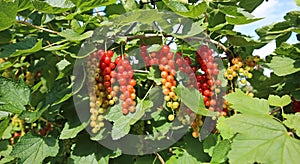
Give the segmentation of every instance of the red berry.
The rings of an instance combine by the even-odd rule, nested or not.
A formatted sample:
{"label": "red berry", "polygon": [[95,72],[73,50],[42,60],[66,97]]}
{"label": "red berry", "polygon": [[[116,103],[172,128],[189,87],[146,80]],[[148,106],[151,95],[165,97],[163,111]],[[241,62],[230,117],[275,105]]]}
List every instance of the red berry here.
{"label": "red berry", "polygon": [[162,48],[162,52],[166,54],[169,53],[170,49],[170,48],[168,45],[164,45]]}
{"label": "red berry", "polygon": [[17,132],[15,132],[13,138],[21,137],[20,136],[21,134]]}
{"label": "red berry", "polygon": [[119,81],[118,81],[121,86],[124,85],[126,85],[126,79],[124,78],[120,78]]}
{"label": "red berry", "polygon": [[116,64],[112,62],[109,64],[109,67],[113,70],[115,68]]}
{"label": "red berry", "polygon": [[300,101],[293,100],[292,105],[292,110],[295,112],[300,112]]}
{"label": "red berry", "polygon": [[143,44],[140,46],[140,48],[142,51],[146,51],[147,49],[147,45]]}
{"label": "red berry", "polygon": [[203,93],[204,95],[209,97],[210,95],[211,97],[211,92],[207,89],[203,91]]}
{"label": "red berry", "polygon": [[122,65],[118,66],[117,65],[117,69],[119,73],[123,73],[125,69]]}
{"label": "red berry", "polygon": [[131,79],[129,83],[131,86],[135,86],[136,84],[136,80],[132,79]]}
{"label": "red berry", "polygon": [[112,57],[114,54],[115,53],[111,50],[108,50],[106,53],[108,57]]}
{"label": "red berry", "polygon": [[123,57],[119,56],[115,59],[115,63],[118,65],[120,62],[121,60],[122,62],[122,58]]}
{"label": "red berry", "polygon": [[111,71],[111,68],[109,67],[105,67],[103,73],[106,75],[110,75]]}

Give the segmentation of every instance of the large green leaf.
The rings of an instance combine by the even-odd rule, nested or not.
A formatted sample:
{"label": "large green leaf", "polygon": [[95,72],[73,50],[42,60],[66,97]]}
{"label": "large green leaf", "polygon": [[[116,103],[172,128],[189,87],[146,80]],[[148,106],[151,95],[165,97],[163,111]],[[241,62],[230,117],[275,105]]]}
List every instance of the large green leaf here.
{"label": "large green leaf", "polygon": [[223,97],[231,104],[233,104],[230,107],[242,113],[247,114],[268,114],[269,112],[269,105],[267,100],[263,99],[253,98],[249,96],[248,96],[239,89],[236,89],[236,91],[225,96]]}
{"label": "large green leaf", "polygon": [[32,135],[31,133],[27,133],[26,135],[21,138],[20,142],[16,143],[12,152],[11,151],[11,155],[14,157],[20,158],[21,163],[28,164],[37,164],[42,163],[43,160],[47,157],[52,156],[56,156],[58,152],[59,148],[57,139],[48,137],[44,138],[37,136]]}
{"label": "large green leaf", "polygon": [[258,115],[238,114],[226,119],[222,119],[218,121],[218,127],[222,135],[222,130],[228,131],[228,129],[224,129],[222,125],[226,125],[226,128],[230,128],[236,135],[233,139],[230,150],[228,155],[229,163],[236,164],[257,163],[298,163],[300,159],[299,155],[300,151],[300,141],[288,135],[286,128],[279,122],[275,120],[271,116],[267,115]]}
{"label": "large green leaf", "polygon": [[56,14],[64,12],[71,9],[72,7],[76,7],[75,6],[70,0],[44,0],[46,1],[38,0],[32,0],[33,6],[34,4],[35,9],[41,12],[46,13]]}
{"label": "large green leaf", "polygon": [[27,38],[19,42],[18,42],[14,44],[6,45],[1,48],[3,49],[0,53],[0,57],[14,57],[22,55],[28,55],[38,51],[42,49],[42,39],[36,40],[38,39],[32,38]]}
{"label": "large green leaf", "polygon": [[297,114],[283,114],[283,116],[286,120],[283,121],[283,122],[288,128],[293,129],[294,129],[296,133],[300,138],[300,113],[295,113]]}
{"label": "large green leaf", "polygon": [[198,90],[194,88],[190,89],[185,87],[182,85],[178,85],[176,89],[175,88],[175,92],[179,98],[180,98],[182,103],[192,110],[193,112],[206,116],[216,116],[219,114],[210,111],[205,107],[204,102],[202,95]]}
{"label": "large green leaf", "polygon": [[280,56],[274,56],[269,64],[267,64],[274,72],[276,75],[280,76],[284,76],[300,71],[300,66],[299,62],[295,62],[297,61],[288,57]]}
{"label": "large green leaf", "polygon": [[26,110],[25,105],[27,105],[29,103],[30,97],[30,90],[28,86],[23,81],[19,82],[15,82],[11,80],[5,79],[7,78],[0,77],[0,111],[5,111],[13,113],[20,113],[25,110]]}
{"label": "large green leaf", "polygon": [[134,113],[130,113],[126,115],[126,116],[122,114],[122,108],[120,104],[116,105],[111,108],[110,109],[106,115],[105,118],[110,121],[114,121],[114,124],[112,128],[112,139],[115,140],[119,139],[123,137],[129,133],[130,129],[130,125],[132,125],[136,123],[144,114],[146,110],[150,109],[153,105],[153,102],[149,100],[139,100],[137,106],[136,105],[136,110]]}
{"label": "large green leaf", "polygon": [[17,3],[13,2],[6,1],[4,0],[0,0],[1,11],[0,12],[0,31],[4,30],[8,28],[12,25],[13,25],[16,19],[17,12],[18,6],[17,8]]}
{"label": "large green leaf", "polygon": [[182,3],[182,2],[171,0],[163,0],[164,3],[174,12],[182,16],[187,17],[193,18],[197,18],[201,17],[204,12],[206,11],[207,7],[207,6],[206,2],[203,2],[196,5],[191,5]]}

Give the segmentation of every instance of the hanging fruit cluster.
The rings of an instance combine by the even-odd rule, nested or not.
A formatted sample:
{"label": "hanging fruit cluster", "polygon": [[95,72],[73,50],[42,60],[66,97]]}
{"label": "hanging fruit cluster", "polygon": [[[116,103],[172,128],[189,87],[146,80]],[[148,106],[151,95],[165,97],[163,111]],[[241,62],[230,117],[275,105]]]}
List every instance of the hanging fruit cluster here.
{"label": "hanging fruit cluster", "polygon": [[[136,92],[135,88],[136,82],[133,76],[134,74],[132,67],[128,59],[127,59],[124,54],[124,58],[123,59],[119,57],[116,61],[117,67],[116,66],[116,71],[113,76],[117,78],[119,84],[119,90],[121,91],[120,100],[122,100],[122,113],[125,115],[129,113],[130,111],[131,113],[135,112],[136,100],[135,102],[136,96]],[[118,88],[117,86],[114,86],[114,88]],[[113,90],[116,92],[117,90],[118,89]],[[114,93],[114,97],[115,95],[117,93]]]}
{"label": "hanging fruit cluster", "polygon": [[170,47],[167,45],[163,45],[160,51],[156,52],[151,52],[149,56],[147,50],[147,45],[141,45],[140,48],[140,53],[144,60],[146,66],[149,66],[158,65],[161,72],[161,77],[162,89],[164,96],[165,94],[164,99],[166,103],[167,108],[172,110],[172,114],[168,114],[168,120],[172,122],[175,118],[175,114],[177,110],[178,112],[179,106],[178,98],[177,96],[174,89],[176,88],[177,83],[175,78],[176,72],[175,68],[176,70],[174,59],[174,53],[170,51]]}
{"label": "hanging fruit cluster", "polygon": [[[222,81],[217,78],[219,74],[219,66],[217,62],[215,60],[213,56],[213,51],[206,45],[202,45],[201,47],[197,49],[196,54],[196,61],[198,61],[199,62],[192,66],[192,70],[193,70],[195,75],[196,75],[197,86],[199,91],[202,95],[204,101],[204,105],[210,110],[219,112],[222,115],[227,114],[223,110],[222,106],[223,102],[221,98],[222,96],[221,89],[221,85]],[[192,123],[191,126],[193,130],[192,136],[196,138],[198,138],[200,134],[199,133],[199,127],[203,124],[201,115],[196,115],[196,117]],[[191,63],[189,58],[185,59],[189,62],[187,63]]]}
{"label": "hanging fruit cluster", "polygon": [[239,57],[233,58],[231,61],[231,65],[229,66],[224,74],[224,75],[227,79],[231,81],[235,79],[237,76],[237,80],[239,87],[240,88],[245,88],[248,95],[252,97],[254,96],[252,92],[250,91],[252,90],[248,83],[247,79],[251,79],[253,75],[251,72],[255,67],[260,59],[258,56],[247,56],[245,60],[244,61]]}
{"label": "hanging fruit cluster", "polygon": [[108,107],[113,106],[119,98],[122,102],[122,112],[124,115],[135,112],[136,98],[135,88],[136,82],[133,77],[134,73],[131,66],[129,60],[124,56],[117,56],[114,62],[111,60],[115,53],[111,50],[105,51],[101,49],[88,56],[86,63],[86,67],[88,74],[88,79],[87,83],[90,100],[90,114],[91,112],[90,121],[91,119],[90,125],[92,129],[92,133],[97,133],[104,125],[104,114]]}
{"label": "hanging fruit cluster", "polygon": [[88,91],[90,99],[90,114],[91,112],[90,121],[91,119],[90,125],[92,129],[92,133],[97,133],[100,129],[100,128],[104,126],[104,117],[103,115],[109,105],[113,105],[115,100],[111,94],[112,89],[111,84],[111,72],[115,67],[115,63],[111,61],[111,57],[113,56],[114,52],[110,50],[105,53],[101,48],[99,51],[95,52],[88,56],[86,63],[86,67],[88,74],[88,79],[87,83],[88,87]]}

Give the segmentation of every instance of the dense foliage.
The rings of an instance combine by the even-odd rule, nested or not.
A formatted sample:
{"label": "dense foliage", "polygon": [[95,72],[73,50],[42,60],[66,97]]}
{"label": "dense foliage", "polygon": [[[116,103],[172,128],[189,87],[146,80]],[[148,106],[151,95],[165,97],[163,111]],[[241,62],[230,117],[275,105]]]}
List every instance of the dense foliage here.
{"label": "dense foliage", "polygon": [[[77,0],[0,0],[0,159],[0,163],[166,163],[291,163],[298,163],[300,150],[300,55],[300,42],[292,44],[286,42],[292,35],[296,35],[299,42],[300,24],[300,11],[292,11],[285,14],[284,21],[275,23],[256,29],[259,39],[255,39],[235,31],[233,26],[252,23],[263,18],[252,17],[251,12],[263,3],[269,3],[262,0],[209,0],[184,2],[172,0],[153,1]],[[130,134],[143,135],[151,133],[147,140],[167,140],[183,126],[187,131],[176,142],[165,149],[153,152],[148,146],[155,145],[155,142],[137,144],[128,142],[125,147],[131,144],[140,146],[132,156],[116,144],[112,151],[96,141],[110,137],[114,141],[121,140]],[[272,41],[276,41],[276,49],[264,59],[252,55],[255,49],[259,49]],[[270,77],[263,74],[266,68],[272,70]],[[205,125],[209,133],[202,132]],[[149,150],[146,154],[141,153],[144,149]],[[79,109],[84,103],[86,108]],[[181,24],[183,30],[178,30]],[[109,122],[112,127],[106,127]],[[134,63],[135,60],[143,62]]]}

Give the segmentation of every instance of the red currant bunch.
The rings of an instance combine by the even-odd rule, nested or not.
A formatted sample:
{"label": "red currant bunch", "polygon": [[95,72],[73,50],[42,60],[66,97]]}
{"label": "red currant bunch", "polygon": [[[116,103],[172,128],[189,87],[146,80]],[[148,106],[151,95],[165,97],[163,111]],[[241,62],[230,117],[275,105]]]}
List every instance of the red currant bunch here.
{"label": "red currant bunch", "polygon": [[[117,63],[115,75],[114,75],[118,81],[119,85],[119,90],[121,91],[120,100],[122,100],[122,113],[125,115],[129,113],[130,111],[131,113],[135,112],[135,107],[136,103],[135,98],[136,100],[136,91],[134,87],[136,86],[136,81],[133,76],[134,76],[134,73],[131,65],[129,60],[124,55],[123,58],[119,57]],[[118,87],[115,86],[114,89],[114,91],[116,87],[117,89]]]}
{"label": "red currant bunch", "polygon": [[112,50],[105,51],[101,49],[96,52],[92,53],[87,59],[86,65],[88,74],[88,82],[87,80],[88,87],[88,91],[90,99],[90,114],[91,112],[90,121],[91,119],[90,125],[92,129],[92,133],[97,133],[100,129],[100,128],[104,126],[104,121],[103,123],[104,118],[103,114],[110,105],[114,105],[115,101],[117,101],[117,98],[111,95],[112,89],[111,85],[116,81],[112,79],[111,73],[115,68],[116,63],[111,61],[111,57],[115,54]]}

